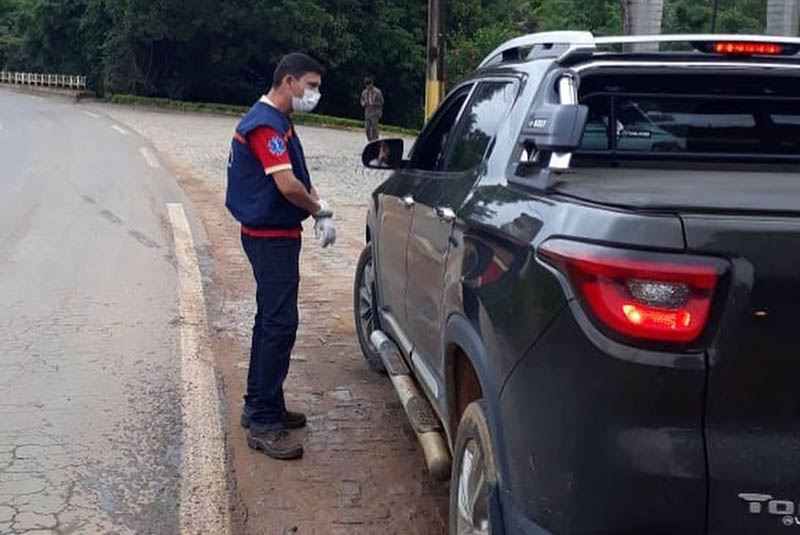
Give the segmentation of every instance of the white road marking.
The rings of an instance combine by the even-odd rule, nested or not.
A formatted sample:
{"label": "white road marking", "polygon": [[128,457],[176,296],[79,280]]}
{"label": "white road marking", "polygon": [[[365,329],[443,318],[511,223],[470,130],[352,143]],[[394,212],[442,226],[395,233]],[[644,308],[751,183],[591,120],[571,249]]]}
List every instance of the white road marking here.
{"label": "white road marking", "polygon": [[93,118],[99,118],[100,116],[86,110],[81,110],[83,113]]}
{"label": "white road marking", "polygon": [[118,132],[123,135],[127,135],[128,133],[127,131],[120,127],[116,125],[112,125],[112,128]]}
{"label": "white road marking", "polygon": [[149,149],[145,147],[141,147],[140,152],[147,163],[151,168],[159,168],[160,166],[158,159],[154,155]]}
{"label": "white road marking", "polygon": [[173,233],[179,288],[181,371],[182,442],[183,446],[179,519],[180,535],[207,533],[226,535],[231,533],[224,439],[222,429],[220,400],[216,382],[214,356],[210,348],[204,293],[192,235],[182,205],[178,203],[167,203]]}

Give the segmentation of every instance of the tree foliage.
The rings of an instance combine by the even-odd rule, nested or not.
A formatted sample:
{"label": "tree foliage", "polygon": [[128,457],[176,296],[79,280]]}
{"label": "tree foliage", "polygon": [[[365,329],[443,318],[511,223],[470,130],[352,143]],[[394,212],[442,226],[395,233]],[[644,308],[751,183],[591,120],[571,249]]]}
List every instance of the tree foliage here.
{"label": "tree foliage", "polygon": [[[357,118],[361,112],[358,99],[364,76],[374,75],[388,100],[384,120],[413,127],[421,124],[426,54],[427,1],[417,0],[0,0],[0,69],[86,74],[95,90],[179,99],[247,105],[271,83],[271,74],[278,59],[289,51],[302,50],[320,59],[329,69],[324,82],[321,112]],[[621,33],[623,0],[446,0],[447,69],[450,86],[467,75],[488,52],[506,39],[532,31],[583,29],[600,34]],[[763,32],[766,0],[719,0],[717,32]],[[664,31],[679,32],[710,31],[713,0],[665,0]]]}
{"label": "tree foliage", "polygon": [[[766,0],[719,0],[716,28],[716,33],[762,33],[765,27],[766,11]],[[710,32],[713,9],[713,1],[679,0],[665,1],[663,26],[665,33],[683,33]]]}
{"label": "tree foliage", "polygon": [[20,27],[21,18],[23,13],[22,6],[18,0],[0,0],[0,66],[17,65],[22,63],[22,39],[23,31]]}

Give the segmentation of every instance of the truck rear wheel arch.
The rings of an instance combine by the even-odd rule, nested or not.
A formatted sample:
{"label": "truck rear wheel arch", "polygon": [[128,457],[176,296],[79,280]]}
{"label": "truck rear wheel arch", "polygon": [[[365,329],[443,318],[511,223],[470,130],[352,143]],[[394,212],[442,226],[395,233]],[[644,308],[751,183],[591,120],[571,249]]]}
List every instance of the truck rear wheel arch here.
{"label": "truck rear wheel arch", "polygon": [[452,314],[447,321],[444,334],[445,364],[447,395],[446,408],[448,412],[446,426],[449,438],[454,439],[460,418],[467,405],[476,400],[475,396],[485,399],[491,424],[497,421],[500,383],[493,377],[493,371],[489,365],[489,358],[480,336],[466,318],[459,314]]}
{"label": "truck rear wheel arch", "polygon": [[477,374],[468,356],[460,346],[454,344],[448,349],[449,375],[449,409],[448,436],[454,439],[463,413],[470,404],[483,398],[483,391]]}

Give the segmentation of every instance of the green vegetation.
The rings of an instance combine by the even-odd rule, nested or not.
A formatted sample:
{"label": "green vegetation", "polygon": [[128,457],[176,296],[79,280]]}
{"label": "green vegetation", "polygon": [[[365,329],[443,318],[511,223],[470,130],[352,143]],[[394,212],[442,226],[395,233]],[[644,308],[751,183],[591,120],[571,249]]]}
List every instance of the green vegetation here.
{"label": "green vegetation", "polygon": [[[328,67],[319,112],[324,115],[360,118],[362,113],[358,100],[365,75],[374,75],[387,98],[385,121],[413,128],[421,126],[424,80],[427,1],[417,0],[0,0],[0,69],[88,75],[90,86],[101,95],[125,94],[166,99],[158,102],[192,101],[194,108],[227,112],[252,103],[271,81],[271,74],[278,59],[286,52],[300,49],[318,58]],[[490,50],[506,39],[528,32],[559,29],[587,29],[599,34],[622,32],[622,5],[626,0],[447,0],[447,75],[451,85],[467,75]],[[765,0],[719,0],[717,32],[762,32],[764,24]],[[665,0],[664,31],[710,31],[713,0]],[[327,117],[324,123],[357,127],[345,119]],[[184,103],[163,105],[186,107]],[[318,121],[316,114],[307,121]]]}
{"label": "green vegetation", "polygon": [[[766,2],[759,0],[720,0],[716,28],[716,33],[763,33],[765,27],[766,11]],[[713,7],[713,2],[700,2],[688,0],[675,0],[665,2],[663,23],[664,33],[693,33],[710,31]]]}

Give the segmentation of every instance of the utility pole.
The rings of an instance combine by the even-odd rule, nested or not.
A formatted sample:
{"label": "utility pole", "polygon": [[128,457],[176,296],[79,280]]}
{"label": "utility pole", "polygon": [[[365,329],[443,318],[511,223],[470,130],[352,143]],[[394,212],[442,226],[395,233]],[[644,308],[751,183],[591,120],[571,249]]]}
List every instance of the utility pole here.
{"label": "utility pole", "polygon": [[445,82],[445,53],[444,30],[444,0],[428,0],[428,25],[426,79],[425,98],[425,121],[431,117],[444,96]]}

